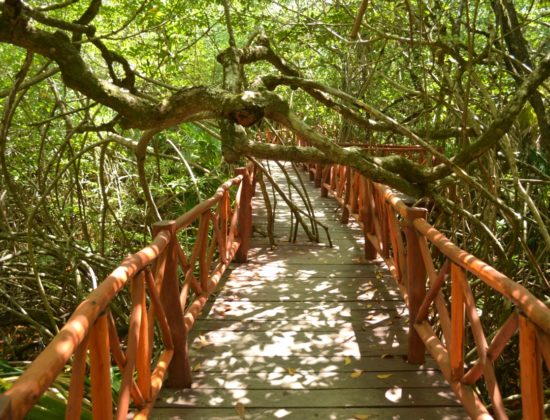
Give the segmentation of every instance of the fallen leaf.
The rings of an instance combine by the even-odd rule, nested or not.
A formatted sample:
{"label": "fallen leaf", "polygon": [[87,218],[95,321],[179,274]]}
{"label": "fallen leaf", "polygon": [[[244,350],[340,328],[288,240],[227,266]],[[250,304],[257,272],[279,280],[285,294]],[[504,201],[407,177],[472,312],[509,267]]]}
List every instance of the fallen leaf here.
{"label": "fallen leaf", "polygon": [[198,371],[202,369],[201,363],[200,362],[196,364],[195,364],[193,368],[193,371]]}
{"label": "fallen leaf", "polygon": [[287,367],[287,370],[290,376],[291,375],[295,375],[296,373],[296,369],[294,368],[289,367],[288,369]]}
{"label": "fallen leaf", "polygon": [[387,358],[391,358],[394,357],[390,354],[382,354],[381,357],[383,359]]}
{"label": "fallen leaf", "polygon": [[354,369],[354,372],[351,373],[351,377],[353,378],[357,378],[361,376],[363,374],[363,370],[358,369]]}
{"label": "fallen leaf", "polygon": [[245,417],[245,406],[241,402],[237,402],[235,406],[235,410],[241,419],[244,419]]}
{"label": "fallen leaf", "polygon": [[346,356],[344,359],[344,365],[350,365],[352,362],[351,358]]}
{"label": "fallen leaf", "polygon": [[201,335],[199,335],[198,340],[199,338],[199,342],[197,342],[193,343],[192,347],[198,350],[202,348],[212,344],[212,343],[209,342],[205,336]]}
{"label": "fallen leaf", "polygon": [[353,418],[356,420],[367,420],[369,417],[369,415],[363,414],[354,414]]}
{"label": "fallen leaf", "polygon": [[380,374],[375,376],[379,379],[387,379],[393,375],[391,374]]}

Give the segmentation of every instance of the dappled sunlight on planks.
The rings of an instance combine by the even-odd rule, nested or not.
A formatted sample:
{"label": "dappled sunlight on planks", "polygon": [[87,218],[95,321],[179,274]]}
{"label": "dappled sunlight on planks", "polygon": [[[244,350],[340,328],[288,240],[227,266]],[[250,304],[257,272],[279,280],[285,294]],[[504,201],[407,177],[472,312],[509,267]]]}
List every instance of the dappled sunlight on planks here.
{"label": "dappled sunlight on planks", "polygon": [[[238,410],[244,410],[247,418],[321,418],[348,419],[362,413],[381,418],[466,418],[432,359],[420,366],[408,364],[405,359],[409,320],[406,306],[386,266],[379,261],[369,262],[364,259],[360,227],[354,223],[344,226],[334,223],[339,217],[333,212],[334,202],[315,197],[316,214],[326,223],[331,219],[334,227],[333,249],[321,244],[304,243],[290,244],[286,242],[289,220],[283,207],[274,231],[279,241],[276,249],[270,249],[266,239],[257,236],[252,238],[248,264],[233,267],[211,299],[211,309],[197,320],[190,350],[194,381],[191,389],[164,392],[152,418],[239,418]],[[255,214],[262,213],[257,210],[260,203],[255,202]]]}

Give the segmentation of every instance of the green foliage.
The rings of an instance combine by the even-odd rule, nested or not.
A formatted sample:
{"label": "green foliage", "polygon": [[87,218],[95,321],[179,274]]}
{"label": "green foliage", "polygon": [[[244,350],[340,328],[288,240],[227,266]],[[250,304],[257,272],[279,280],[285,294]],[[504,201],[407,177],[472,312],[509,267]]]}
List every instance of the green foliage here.
{"label": "green foliage", "polygon": [[[64,417],[65,415],[70,378],[70,374],[61,374],[56,380],[52,386],[39,400],[33,407],[25,417],[29,420],[57,420]],[[9,389],[15,380],[23,373],[24,369],[12,366],[5,361],[0,359],[0,394]],[[84,399],[82,408],[81,419],[88,420],[92,420],[91,406],[89,400]]]}

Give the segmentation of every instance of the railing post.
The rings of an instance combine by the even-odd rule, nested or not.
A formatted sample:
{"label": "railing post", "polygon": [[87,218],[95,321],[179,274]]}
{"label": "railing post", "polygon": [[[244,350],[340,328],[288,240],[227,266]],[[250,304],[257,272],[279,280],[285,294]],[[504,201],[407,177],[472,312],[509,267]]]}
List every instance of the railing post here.
{"label": "railing post", "polygon": [[521,388],[523,419],[542,420],[544,417],[544,407],[541,353],[538,344],[535,327],[526,317],[520,314],[519,319],[519,328],[520,332],[519,336],[520,356],[520,382]]}
{"label": "railing post", "polygon": [[405,227],[405,231],[407,246],[407,289],[409,300],[409,326],[408,349],[408,362],[414,364],[420,364],[424,363],[425,357],[425,347],[424,343],[414,327],[415,319],[426,294],[426,270],[418,241],[418,236],[413,225],[414,220],[420,218],[426,219],[428,210],[420,208],[409,208],[407,214]]}
{"label": "railing post", "polygon": [[0,419],[9,419],[13,418],[13,416],[11,406],[11,399],[10,397],[3,394],[1,394],[0,397]]}
{"label": "railing post", "polygon": [[342,208],[341,223],[346,225],[349,221],[350,212],[348,206],[350,199],[351,195],[352,181],[352,172],[351,167],[347,166],[345,174],[346,178],[345,183],[345,187],[344,198],[342,204]]}
{"label": "railing post", "polygon": [[329,191],[325,184],[331,184],[332,165],[326,165],[323,169],[322,173],[321,182],[321,197],[325,198],[328,197],[328,191]]}
{"label": "railing post", "polygon": [[374,225],[373,218],[374,216],[372,210],[374,206],[373,186],[372,181],[364,178],[364,202],[361,211],[361,216],[363,223],[363,231],[365,242],[364,248],[365,258],[368,260],[373,260],[377,258],[377,253],[376,249],[369,239],[369,234],[374,234]]}
{"label": "railing post", "polygon": [[316,164],[316,169],[315,174],[314,185],[316,188],[320,188],[322,186],[323,176],[323,165],[321,164]]}
{"label": "railing post", "polygon": [[313,164],[306,163],[306,167],[309,175],[309,179],[310,181],[314,181],[315,177],[314,170],[313,172],[312,167],[315,165]]}
{"label": "railing post", "polygon": [[238,231],[240,239],[240,245],[235,255],[234,260],[239,263],[245,263],[248,259],[248,252],[252,229],[252,197],[253,195],[251,177],[246,167],[242,168],[236,168],[235,173],[243,176],[241,183],[241,193],[239,206],[238,223]]}
{"label": "railing post", "polygon": [[170,242],[165,250],[166,254],[164,271],[160,293],[160,300],[163,307],[172,336],[174,347],[174,353],[168,371],[168,377],[166,381],[166,386],[172,388],[190,388],[192,381],[192,377],[188,354],[188,332],[184,322],[183,309],[181,307],[179,298],[180,294],[177,271],[178,266],[177,255],[177,248],[176,225],[175,221],[163,221],[153,224],[153,237],[162,231],[168,231],[170,234]]}

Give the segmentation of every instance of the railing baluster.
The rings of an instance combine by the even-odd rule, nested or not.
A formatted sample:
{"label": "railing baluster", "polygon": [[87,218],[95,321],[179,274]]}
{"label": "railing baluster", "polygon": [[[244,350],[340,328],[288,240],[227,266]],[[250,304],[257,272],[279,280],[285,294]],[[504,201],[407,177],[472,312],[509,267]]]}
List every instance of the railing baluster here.
{"label": "railing baluster", "polygon": [[451,339],[449,348],[449,352],[451,368],[451,380],[458,383],[464,375],[464,330],[465,326],[464,321],[464,299],[462,287],[459,276],[464,275],[461,268],[455,264],[451,264]]}
{"label": "railing baluster", "polygon": [[225,263],[227,260],[227,252],[228,220],[229,209],[228,208],[229,199],[229,195],[227,191],[225,191],[222,200],[220,201],[218,211],[220,223],[220,231],[221,235],[220,252]]}
{"label": "railing baluster", "polygon": [[141,272],[133,278],[131,282],[131,293],[132,309],[129,324],[126,355],[126,362],[123,370],[122,370],[116,419],[121,420],[126,419],[130,403],[131,390],[133,379],[134,368],[136,364],[138,349],[138,344],[140,340],[140,334],[143,310],[142,305],[142,296],[144,293],[144,274]]}
{"label": "railing baluster", "polygon": [[145,401],[149,401],[151,397],[150,389],[151,375],[151,368],[150,347],[152,343],[149,340],[149,322],[146,304],[146,295],[144,285],[144,274],[140,272],[139,280],[142,284],[143,292],[141,292],[141,322],[139,336],[138,348],[136,364],[137,378],[137,385]]}
{"label": "railing baluster", "polygon": [[538,342],[539,342],[539,347],[546,364],[547,370],[550,371],[550,336],[542,331],[538,328],[536,330]]}
{"label": "railing baluster", "polygon": [[364,238],[365,242],[364,249],[366,259],[371,260],[376,259],[377,253],[376,249],[369,237],[369,235],[375,235],[374,226],[374,217],[373,211],[374,201],[372,181],[365,179],[364,188],[365,188],[364,197],[364,204],[362,209],[363,229]]}
{"label": "railing baluster", "polygon": [[[517,312],[513,312],[495,335],[487,351],[487,359],[493,362],[497,359],[510,339],[518,329],[519,325]],[[472,385],[480,378],[483,372],[483,365],[479,359],[478,359],[472,368],[463,376],[463,383]]]}
{"label": "railing baluster", "polygon": [[316,164],[315,174],[314,181],[314,185],[316,188],[320,188],[322,186],[323,172],[323,165],[321,164]]}
{"label": "railing baluster", "polygon": [[[450,316],[443,295],[440,291],[440,288],[444,281],[444,275],[449,272],[449,260],[446,260],[439,273],[436,277],[435,273],[435,269],[431,255],[428,246],[428,242],[424,236],[419,236],[419,243],[420,249],[430,282],[430,290],[428,294],[432,293],[434,295],[429,298],[434,301],[436,309],[440,319],[441,327],[446,344],[449,346],[451,334],[451,325]],[[427,313],[422,317],[427,317]]]}
{"label": "railing baluster", "polygon": [[341,223],[346,224],[349,222],[349,218],[350,214],[349,206],[350,198],[352,194],[352,169],[347,166],[345,174],[345,183],[344,196],[342,204],[342,208]]}
{"label": "railing baluster", "polygon": [[165,230],[170,232],[170,242],[165,251],[166,255],[166,262],[160,295],[161,304],[164,309],[174,344],[174,353],[169,368],[169,374],[166,383],[166,387],[181,388],[187,388],[191,386],[192,381],[192,377],[188,354],[188,331],[185,325],[183,315],[183,309],[180,304],[179,298],[180,294],[177,271],[177,251],[176,222],[172,221],[166,221],[153,224],[153,231],[155,235],[159,232]]}
{"label": "railing baluster", "polygon": [[90,370],[91,384],[92,414],[94,419],[108,420],[113,418],[113,410],[110,375],[110,359],[109,344],[108,323],[106,313],[102,313],[97,319],[90,332],[89,346],[90,352]]}
{"label": "railing baluster", "polygon": [[198,254],[200,286],[203,291],[208,291],[208,287],[209,267],[207,264],[207,254],[206,256],[208,237],[208,229],[210,222],[210,209],[208,211],[202,214],[200,218],[197,244],[196,245],[198,248]]}
{"label": "railing baluster", "polygon": [[533,325],[524,315],[520,314],[519,318],[520,340],[520,379],[522,400],[523,418],[531,420],[542,420],[544,417],[543,407],[544,405],[542,375],[541,354],[538,346],[538,342],[535,329]]}
{"label": "railing baluster", "polygon": [[492,362],[487,357],[488,344],[484,334],[483,329],[475,304],[475,299],[463,270],[460,268],[460,274],[457,278],[462,288],[466,310],[470,324],[480,361],[483,366],[484,375],[486,387],[493,405],[493,409],[497,419],[508,419],[504,406],[501,393],[497,382]]}
{"label": "railing baluster", "polygon": [[[114,320],[111,313],[109,313],[108,320],[109,337],[110,345],[110,349],[116,364],[119,368],[119,371],[122,372],[126,364],[126,357],[122,350],[122,349],[116,328]],[[145,405],[145,400],[141,393],[141,392],[134,380],[132,380],[130,391],[131,397],[135,404],[135,405],[139,407]]]}
{"label": "railing baluster", "polygon": [[69,395],[65,415],[65,420],[79,419],[81,418],[82,402],[84,394],[84,379],[86,372],[86,361],[90,336],[88,333],[77,348],[74,355],[71,371],[71,377],[69,391]]}
{"label": "railing baluster", "polygon": [[145,278],[150,294],[151,302],[151,306],[159,322],[159,324],[162,334],[162,338],[165,348],[169,350],[173,350],[174,346],[171,333],[168,322],[157,291],[155,285],[153,276],[149,267],[146,267]]}
{"label": "railing baluster", "polygon": [[426,294],[426,273],[421,254],[418,241],[418,236],[413,225],[413,220],[419,218],[425,219],[427,214],[426,209],[416,208],[408,208],[406,221],[405,232],[407,244],[407,288],[409,300],[409,305],[410,327],[408,341],[408,363],[421,364],[425,361],[425,346],[423,341],[414,327],[414,321]]}

